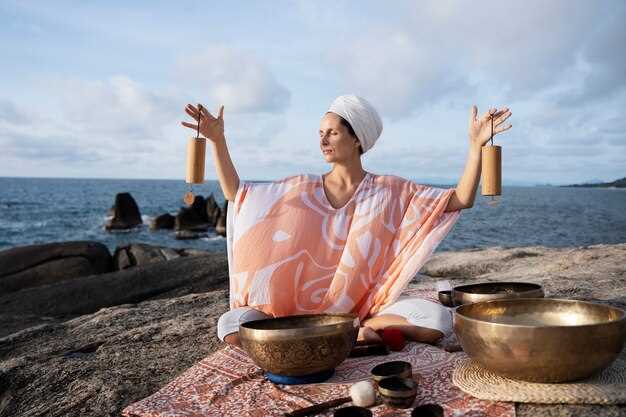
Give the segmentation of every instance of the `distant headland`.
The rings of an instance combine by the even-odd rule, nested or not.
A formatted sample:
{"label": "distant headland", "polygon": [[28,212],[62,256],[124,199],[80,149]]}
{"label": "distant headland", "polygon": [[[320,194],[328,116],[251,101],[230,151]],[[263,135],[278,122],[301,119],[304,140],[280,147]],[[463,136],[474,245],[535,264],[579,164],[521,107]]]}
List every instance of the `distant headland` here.
{"label": "distant headland", "polygon": [[606,183],[601,183],[581,184],[563,185],[559,187],[574,187],[597,188],[626,188],[626,177],[619,179],[612,182]]}

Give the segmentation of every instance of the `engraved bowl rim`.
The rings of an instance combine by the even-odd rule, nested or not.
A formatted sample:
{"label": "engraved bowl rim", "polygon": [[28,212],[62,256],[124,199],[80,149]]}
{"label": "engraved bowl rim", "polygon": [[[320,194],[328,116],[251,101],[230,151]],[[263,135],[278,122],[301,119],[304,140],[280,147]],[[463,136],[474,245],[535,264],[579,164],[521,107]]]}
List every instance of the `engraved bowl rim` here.
{"label": "engraved bowl rim", "polygon": [[[622,322],[626,322],[626,312],[618,307],[592,302],[580,300],[563,299],[553,298],[512,298],[508,299],[501,299],[482,301],[462,305],[456,308],[454,314],[464,320],[482,325],[486,325],[512,329],[516,328],[525,329],[578,329],[591,328],[600,326],[613,325]],[[555,302],[565,304],[584,304],[596,306],[608,310],[613,310],[618,312],[622,316],[617,319],[594,323],[574,325],[534,325],[503,323],[499,323],[483,319],[474,318],[467,315],[464,311],[469,309],[473,306],[491,304],[508,304],[521,303],[530,301],[540,303],[553,303]]]}
{"label": "engraved bowl rim", "polygon": [[[501,285],[517,285],[529,287],[529,289],[530,290],[519,291],[521,292],[532,291],[532,290],[543,289],[543,286],[540,284],[524,281],[484,281],[478,282],[458,285],[453,287],[451,291],[457,291],[467,293],[462,289],[466,289],[472,287],[485,287]],[[486,295],[499,294],[497,293],[468,293],[466,294],[481,295]],[[532,289],[530,287],[534,287]]]}
{"label": "engraved bowl rim", "polygon": [[[258,342],[263,341],[270,341],[289,340],[295,338],[326,336],[343,334],[350,329],[360,326],[360,321],[358,315],[354,313],[323,313],[319,314],[306,314],[285,316],[281,317],[267,318],[245,322],[240,324],[240,336]],[[304,318],[316,319],[322,316],[340,317],[345,319],[337,323],[325,324],[313,326],[306,326],[290,328],[268,329],[259,329],[253,327],[255,323],[271,321],[283,319],[288,320]]]}

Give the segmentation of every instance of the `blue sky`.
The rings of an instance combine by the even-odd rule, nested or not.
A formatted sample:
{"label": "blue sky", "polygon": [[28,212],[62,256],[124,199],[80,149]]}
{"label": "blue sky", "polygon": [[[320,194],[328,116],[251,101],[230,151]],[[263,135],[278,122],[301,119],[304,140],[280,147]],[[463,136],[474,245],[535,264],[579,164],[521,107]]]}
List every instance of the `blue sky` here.
{"label": "blue sky", "polygon": [[[147,178],[184,178],[185,142],[192,132],[180,126],[186,103],[202,103],[212,110],[224,103],[227,141],[237,170],[243,179],[274,179],[303,172],[320,173],[329,169],[320,152],[317,132],[320,118],[337,95],[353,93],[369,99],[383,116],[384,130],[379,142],[363,158],[364,169],[379,174],[392,174],[423,181],[455,184],[462,173],[468,148],[467,125],[471,104],[476,104],[481,114],[490,106],[511,108],[513,129],[494,138],[503,148],[503,176],[505,184],[568,183],[626,177],[626,58],[622,43],[626,36],[626,3],[619,1],[531,1],[519,2],[421,1],[368,2],[344,1],[237,1],[220,3],[183,1],[89,2],[0,1],[0,176]],[[207,178],[216,178],[211,155],[207,155]]]}

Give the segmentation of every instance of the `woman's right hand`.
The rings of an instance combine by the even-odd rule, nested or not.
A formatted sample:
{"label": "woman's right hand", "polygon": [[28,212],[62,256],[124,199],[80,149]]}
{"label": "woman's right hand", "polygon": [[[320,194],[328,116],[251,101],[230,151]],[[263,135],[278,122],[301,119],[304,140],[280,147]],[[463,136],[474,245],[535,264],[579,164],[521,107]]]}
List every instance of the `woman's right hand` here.
{"label": "woman's right hand", "polygon": [[200,104],[196,107],[188,103],[184,111],[196,121],[196,123],[181,122],[182,125],[191,129],[198,130],[197,121],[200,115],[200,126],[199,130],[202,135],[214,142],[225,140],[224,133],[224,124],[223,113],[224,105],[220,106],[219,113],[217,118],[207,111],[205,107]]}

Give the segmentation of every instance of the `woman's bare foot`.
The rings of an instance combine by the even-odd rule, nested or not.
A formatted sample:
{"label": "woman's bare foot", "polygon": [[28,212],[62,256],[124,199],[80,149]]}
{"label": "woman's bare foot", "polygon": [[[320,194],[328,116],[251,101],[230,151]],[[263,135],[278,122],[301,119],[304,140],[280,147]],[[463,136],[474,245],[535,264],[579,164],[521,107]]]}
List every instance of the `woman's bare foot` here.
{"label": "woman's bare foot", "polygon": [[238,332],[234,332],[224,337],[224,341],[228,344],[229,344],[233,346],[241,347],[241,343],[240,342]]}
{"label": "woman's bare foot", "polygon": [[366,326],[359,328],[359,334],[358,332],[357,342],[374,344],[375,343],[382,343],[382,338],[378,334],[378,333],[371,328]]}

